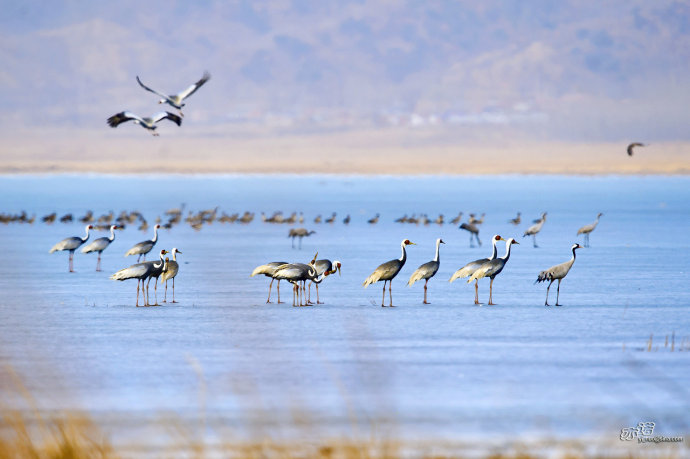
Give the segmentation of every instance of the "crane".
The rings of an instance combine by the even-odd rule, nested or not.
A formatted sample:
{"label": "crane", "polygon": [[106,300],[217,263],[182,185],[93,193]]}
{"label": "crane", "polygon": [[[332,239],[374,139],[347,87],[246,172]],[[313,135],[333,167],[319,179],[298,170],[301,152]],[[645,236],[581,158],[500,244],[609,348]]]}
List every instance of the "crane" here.
{"label": "crane", "polygon": [[73,267],[73,256],[76,249],[86,242],[89,238],[89,231],[94,228],[90,224],[85,227],[86,234],[84,238],[78,237],[69,237],[64,239],[56,244],[50,249],[49,254],[57,251],[69,251],[69,272],[74,272]]}
{"label": "crane", "polygon": [[549,280],[549,283],[545,302],[545,306],[549,306],[548,300],[549,290],[552,283],[556,280],[558,280],[557,291],[557,297],[556,306],[562,306],[558,304],[560,285],[562,279],[566,277],[575,262],[577,249],[581,248],[583,247],[576,243],[571,246],[572,254],[572,258],[565,262],[554,266],[544,271],[540,272],[534,284]]}
{"label": "crane", "polygon": [[[449,281],[451,284],[456,279],[470,276],[480,267],[485,263],[495,259],[497,255],[497,249],[496,245],[498,241],[504,241],[506,240],[499,235],[494,235],[492,238],[492,255],[488,258],[484,258],[473,261],[467,264],[455,272],[452,276]],[[480,304],[478,298],[478,279],[475,279],[475,297],[474,304]]]}
{"label": "crane", "polygon": [[114,241],[115,237],[114,231],[122,228],[117,225],[110,225],[110,237],[102,237],[94,240],[83,248],[80,252],[85,253],[97,252],[98,254],[96,271],[101,271],[101,255],[104,250]]}
{"label": "crane", "polygon": [[484,277],[490,277],[490,295],[488,305],[494,305],[492,298],[492,285],[496,276],[501,273],[510,257],[511,247],[514,244],[519,244],[515,239],[511,238],[506,241],[506,254],[502,257],[496,258],[483,264],[472,274],[468,280],[468,283],[473,280],[477,280]]}
{"label": "crane", "polygon": [[389,282],[389,292],[390,302],[389,307],[394,307],[392,303],[392,290],[391,285],[392,281],[397,275],[404,265],[407,257],[405,247],[408,245],[416,245],[408,239],[404,239],[401,243],[401,249],[402,253],[400,258],[388,261],[378,266],[370,276],[364,281],[363,285],[365,288],[369,285],[384,280],[382,299],[382,307],[384,307],[385,291],[386,282]]}

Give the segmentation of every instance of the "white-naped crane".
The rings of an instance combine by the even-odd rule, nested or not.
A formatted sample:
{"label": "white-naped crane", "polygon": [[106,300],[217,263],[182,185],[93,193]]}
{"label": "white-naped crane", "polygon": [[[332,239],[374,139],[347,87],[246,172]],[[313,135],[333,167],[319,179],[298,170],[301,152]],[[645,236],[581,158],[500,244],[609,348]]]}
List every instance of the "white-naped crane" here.
{"label": "white-naped crane", "polygon": [[571,246],[572,254],[572,258],[564,263],[559,264],[539,273],[538,277],[534,284],[549,280],[549,284],[547,290],[545,305],[549,306],[548,300],[549,290],[552,283],[556,280],[558,280],[557,291],[557,300],[555,306],[562,306],[558,303],[559,297],[559,293],[561,280],[566,277],[575,262],[577,249],[581,248],[583,247],[576,243]]}
{"label": "white-naped crane", "polygon": [[110,236],[98,238],[94,240],[86,246],[82,248],[81,252],[86,254],[87,253],[97,252],[98,254],[96,271],[101,271],[101,255],[104,250],[114,241],[115,237],[114,231],[117,229],[123,229],[117,225],[110,225]]}
{"label": "white-naped crane", "polygon": [[172,254],[172,261],[167,257],[165,258],[165,262],[161,276],[161,283],[165,282],[165,288],[164,303],[167,302],[167,284],[168,280],[172,280],[172,299],[171,303],[177,303],[174,296],[175,288],[175,278],[179,271],[179,265],[176,259],[176,253],[182,253],[179,249],[173,248],[170,253]]}
{"label": "white-naped crane", "polygon": [[58,251],[69,251],[69,272],[74,272],[73,267],[73,256],[76,249],[86,242],[89,238],[89,231],[94,228],[91,224],[85,226],[85,237],[69,237],[62,240],[56,244],[50,249],[49,254]]}
{"label": "white-naped crane", "polygon": [[473,239],[475,239],[480,247],[482,244],[478,236],[479,232],[478,228],[475,224],[469,223],[462,223],[459,227],[459,229],[467,230],[470,234],[470,247],[472,248],[474,247],[473,243]]}
{"label": "white-naped crane", "polygon": [[591,232],[595,229],[599,222],[600,218],[604,213],[598,213],[596,219],[593,223],[586,225],[582,227],[577,231],[577,235],[584,234],[584,247],[590,247],[589,241],[589,237]]}
{"label": "white-naped crane", "polygon": [[646,146],[645,144],[638,142],[632,142],[634,143],[630,143],[627,148],[627,152],[628,156],[633,156],[633,152],[634,148],[638,147],[642,147]]}
{"label": "white-naped crane", "polygon": [[401,243],[401,249],[402,253],[400,258],[388,261],[378,266],[370,276],[364,281],[363,285],[365,288],[369,285],[384,280],[383,288],[382,301],[381,307],[384,307],[386,281],[389,283],[389,294],[390,302],[389,307],[394,307],[392,303],[392,289],[391,287],[392,281],[397,275],[405,264],[407,258],[405,246],[410,245],[416,245],[408,239],[404,239]]}
{"label": "white-naped crane", "polygon": [[150,240],[143,241],[136,244],[125,253],[125,257],[132,255],[138,255],[137,262],[140,262],[142,255],[145,261],[146,255],[151,251],[156,244],[158,239],[158,231],[162,225],[156,224],[154,227],[154,237]]}
{"label": "white-naped crane", "polygon": [[[338,260],[332,261],[328,259],[319,259],[314,262],[314,266],[316,270],[318,277],[325,273],[324,277],[333,274],[337,271],[340,276],[341,272],[342,263]],[[317,304],[323,304],[323,302],[320,302],[319,295],[319,286],[320,282],[312,281],[316,286],[317,300]],[[309,284],[308,297],[307,302],[311,304],[310,298],[310,294],[311,284]]]}
{"label": "white-naped crane", "polygon": [[541,230],[546,220],[547,212],[543,212],[540,219],[535,220],[533,225],[528,228],[523,234],[523,238],[527,236],[533,236],[533,247],[537,248],[538,246],[536,242],[536,236]]}
{"label": "white-naped crane", "polygon": [[430,304],[427,300],[427,286],[429,279],[433,277],[437,272],[440,266],[440,244],[446,244],[440,237],[436,241],[436,247],[435,256],[433,260],[419,266],[412,274],[408,282],[408,286],[412,286],[416,281],[425,280],[424,289],[424,295],[423,304]]}
{"label": "white-naped crane", "polygon": [[[285,280],[293,284],[293,306],[305,306],[309,305],[306,301],[305,282],[309,280],[320,282],[327,274],[318,275],[314,266],[316,255],[309,264],[293,263],[283,265],[277,268],[274,276],[276,279]],[[300,281],[302,284],[300,287]]]}
{"label": "white-naped crane", "polygon": [[171,95],[167,95],[163,93],[144,85],[139,76],[135,77],[139,85],[144,89],[161,97],[159,104],[167,103],[179,111],[180,116],[184,116],[181,110],[186,104],[182,102],[189,97],[208,81],[212,77],[208,72],[204,72],[202,78],[184,90],[176,94]]}
{"label": "white-naped crane", "polygon": [[139,125],[151,132],[154,137],[159,135],[156,131],[157,127],[156,123],[164,119],[169,119],[179,126],[181,125],[182,120],[179,116],[169,112],[160,112],[155,114],[150,117],[142,117],[129,111],[123,111],[112,116],[107,119],[107,122],[110,127],[115,128],[121,124],[130,121],[134,121],[134,123]]}
{"label": "white-naped crane", "polygon": [[[497,249],[496,245],[498,241],[505,240],[499,235],[494,235],[492,238],[492,253],[490,257],[476,260],[469,263],[456,271],[449,280],[450,284],[457,279],[471,276],[474,272],[484,264],[496,258],[497,256]],[[474,304],[480,304],[478,298],[478,279],[475,279],[475,295]]]}
{"label": "white-naped crane", "polygon": [[291,228],[289,231],[288,237],[292,238],[292,247],[294,250],[294,240],[297,236],[299,239],[299,249],[301,249],[302,243],[302,239],[316,233],[317,232],[312,230],[308,231],[306,228]]}
{"label": "white-naped crane", "polygon": [[[288,262],[269,262],[269,263],[256,267],[253,271],[250,276],[251,277],[261,274],[271,278],[271,281],[269,285],[269,291],[268,298],[266,303],[271,303],[270,299],[273,281],[276,280],[274,276],[276,269],[281,266],[288,264]],[[280,279],[276,279],[278,280],[277,286],[278,298],[278,304],[281,304],[280,297],[279,289]]]}
{"label": "white-naped crane", "polygon": [[137,293],[136,306],[139,306],[138,302],[139,296],[139,285],[141,282],[141,290],[145,300],[144,306],[149,306],[148,283],[144,291],[144,282],[154,276],[159,276],[163,269],[164,263],[164,255],[169,252],[161,249],[158,261],[151,261],[138,263],[118,271],[109,277],[113,280],[123,281],[129,279],[137,279]]}
{"label": "white-naped crane", "polygon": [[473,280],[477,280],[481,278],[488,277],[490,278],[490,288],[489,305],[494,305],[492,298],[492,288],[493,282],[496,276],[501,273],[510,257],[511,247],[514,244],[519,244],[515,239],[511,238],[506,241],[506,254],[502,257],[496,258],[483,264],[472,274],[468,280],[468,283]]}

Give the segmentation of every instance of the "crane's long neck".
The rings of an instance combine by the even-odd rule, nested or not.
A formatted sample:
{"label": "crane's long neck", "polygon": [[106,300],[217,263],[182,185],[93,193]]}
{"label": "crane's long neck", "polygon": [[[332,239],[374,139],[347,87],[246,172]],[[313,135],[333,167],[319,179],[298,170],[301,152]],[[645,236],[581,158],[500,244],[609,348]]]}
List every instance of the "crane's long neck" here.
{"label": "crane's long neck", "polygon": [[492,260],[496,258],[497,256],[497,247],[496,245],[498,241],[494,238],[492,241],[493,248],[491,258],[490,256],[489,260]]}
{"label": "crane's long neck", "polygon": [[114,231],[114,227],[111,226],[110,231],[110,235],[109,240],[110,242],[114,241],[115,237]]}
{"label": "crane's long neck", "polygon": [[[154,236],[151,241],[155,244],[157,242],[158,234],[158,228],[156,227],[154,227]],[[162,256],[161,257],[162,259]]]}
{"label": "crane's long neck", "polygon": [[437,241],[436,246],[436,251],[434,260],[435,262],[439,262],[440,256],[440,241]]}
{"label": "crane's long neck", "polygon": [[84,238],[82,238],[82,242],[86,242],[89,238],[89,233],[90,229],[87,225],[86,229],[86,233]]}
{"label": "crane's long neck", "polygon": [[506,262],[509,260],[511,252],[511,249],[512,243],[509,241],[506,246],[506,253],[504,257],[501,258]]}
{"label": "crane's long neck", "polygon": [[174,261],[176,261],[176,256],[177,252],[175,249],[172,253],[173,262]]}
{"label": "crane's long neck", "polygon": [[402,253],[400,259],[399,257],[399,261],[403,264],[404,264],[406,260],[406,254],[405,245],[404,241],[401,245],[401,249]]}
{"label": "crane's long neck", "polygon": [[570,264],[574,263],[574,262],[576,258],[576,251],[577,247],[573,247],[572,252],[572,257],[571,261],[572,263]]}
{"label": "crane's long neck", "polygon": [[160,259],[160,263],[152,265],[157,269],[160,268],[163,266],[164,262],[164,255],[162,252],[160,255],[159,261]]}

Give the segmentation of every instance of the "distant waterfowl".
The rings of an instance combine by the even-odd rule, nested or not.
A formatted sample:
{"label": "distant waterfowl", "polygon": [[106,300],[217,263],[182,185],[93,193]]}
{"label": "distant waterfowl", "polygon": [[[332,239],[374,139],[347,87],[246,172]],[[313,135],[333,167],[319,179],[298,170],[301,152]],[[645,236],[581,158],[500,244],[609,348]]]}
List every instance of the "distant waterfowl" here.
{"label": "distant waterfowl", "polygon": [[58,251],[69,251],[69,272],[74,272],[73,267],[73,259],[74,251],[87,241],[89,238],[89,231],[94,227],[91,225],[87,225],[85,228],[85,237],[69,237],[64,239],[56,244],[50,249],[49,254]]}
{"label": "distant waterfowl", "polygon": [[560,306],[558,302],[559,298],[559,293],[561,280],[566,277],[575,262],[576,256],[576,250],[583,247],[576,243],[572,245],[571,249],[572,251],[572,258],[568,261],[550,268],[544,271],[540,272],[534,284],[545,281],[550,281],[547,290],[545,305],[549,307],[548,298],[550,287],[554,280],[558,280],[557,291],[557,297],[556,306]]}
{"label": "distant waterfowl", "polygon": [[141,282],[141,290],[145,298],[145,302],[144,306],[149,306],[148,284],[144,292],[144,282],[157,272],[159,276],[165,263],[164,256],[168,251],[162,250],[160,252],[158,261],[151,261],[138,263],[118,271],[109,277],[111,279],[121,281],[129,279],[137,279],[137,293],[136,306],[139,306],[138,302],[139,296],[139,285]]}
{"label": "distant waterfowl", "polygon": [[[317,277],[325,274],[326,276],[334,274],[337,271],[340,276],[342,263],[337,260],[332,261],[328,259],[321,259],[314,262],[314,267],[316,270]],[[319,282],[312,281],[316,286],[317,300],[317,304],[323,304],[319,298]],[[310,283],[309,292],[309,297],[307,301],[310,302],[310,289],[311,285]]]}
{"label": "distant waterfowl", "polygon": [[94,240],[83,248],[82,248],[81,252],[87,254],[85,253],[98,252],[96,271],[101,271],[101,255],[104,250],[114,241],[115,237],[114,231],[120,228],[116,225],[110,225],[110,237],[102,237]]}
{"label": "distant waterfowl", "polygon": [[530,234],[533,238],[533,247],[538,247],[536,240],[536,235],[541,231],[542,227],[546,220],[547,212],[543,212],[540,219],[536,220],[534,224],[527,229],[523,235],[523,237],[530,236]]}
{"label": "distant waterfowl", "polygon": [[180,116],[184,116],[181,110],[186,104],[182,102],[189,97],[208,81],[211,76],[208,72],[204,72],[202,78],[187,88],[185,90],[173,95],[167,95],[151,88],[143,84],[138,75],[136,79],[139,85],[146,90],[160,96],[159,104],[165,103],[170,105],[179,111]]}
{"label": "distant waterfowl", "polygon": [[181,125],[182,119],[178,116],[169,112],[160,112],[150,117],[141,117],[129,111],[124,111],[111,116],[107,121],[110,127],[115,128],[121,124],[128,121],[134,121],[134,123],[139,125],[151,132],[155,136],[159,135],[156,131],[157,127],[156,123],[164,119],[169,119],[179,126]]}
{"label": "distant waterfowl", "polygon": [[[271,303],[270,298],[271,294],[272,284],[275,279],[274,275],[277,268],[283,265],[289,264],[286,262],[272,262],[256,267],[251,274],[250,277],[254,277],[255,275],[262,274],[272,279],[269,285],[269,291],[268,298],[266,303]],[[278,295],[278,299],[277,303],[281,305],[279,289],[280,279],[278,279],[277,288]]]}
{"label": "distant waterfowl", "polygon": [[[452,276],[449,281],[451,283],[457,279],[470,276],[484,264],[496,258],[497,254],[497,249],[496,245],[498,241],[505,240],[499,235],[494,235],[492,238],[492,255],[488,258],[484,258],[473,261],[467,264],[455,272]],[[475,297],[474,304],[480,304],[478,298],[478,279],[475,279]]]}
{"label": "distant waterfowl", "polygon": [[389,292],[390,302],[389,306],[393,308],[392,299],[392,293],[391,282],[398,274],[406,262],[406,252],[405,247],[408,245],[412,245],[416,244],[405,238],[401,243],[401,247],[402,253],[400,258],[398,259],[391,260],[378,266],[372,274],[364,281],[363,285],[365,288],[369,285],[384,280],[383,289],[382,302],[381,306],[384,307],[386,281],[389,283]]}
{"label": "distant waterfowl", "polygon": [[53,213],[47,215],[41,218],[44,223],[51,224],[56,220],[57,215],[54,211]]}
{"label": "distant waterfowl", "polygon": [[314,223],[319,224],[322,222],[322,217],[320,214],[316,216],[314,220]]}
{"label": "distant waterfowl", "polygon": [[157,242],[158,238],[158,230],[160,227],[159,223],[154,226],[154,237],[150,240],[143,241],[136,244],[125,253],[125,257],[132,255],[138,255],[138,263],[143,255],[144,261],[147,254],[151,251]]}
{"label": "distant waterfowl", "polygon": [[368,220],[369,225],[370,224],[374,224],[378,223],[380,216],[380,215],[378,212],[374,217]]}
{"label": "distant waterfowl", "polygon": [[496,258],[483,264],[472,274],[468,280],[468,283],[473,280],[477,280],[481,278],[488,277],[490,278],[490,288],[489,305],[494,305],[492,298],[492,288],[493,282],[496,276],[501,273],[510,257],[511,247],[514,244],[520,244],[515,239],[511,238],[506,241],[506,253],[504,257]]}
{"label": "distant waterfowl", "polygon": [[473,225],[479,225],[483,224],[485,216],[485,213],[482,213],[481,218],[477,218],[476,219],[475,214],[470,214],[470,216],[469,223]]}
{"label": "distant waterfowl", "polygon": [[331,217],[327,218],[325,221],[325,223],[332,224],[335,222],[336,217],[336,213],[334,212],[333,212]]}
{"label": "distant waterfowl", "polygon": [[294,240],[296,237],[299,238],[299,249],[301,249],[302,243],[302,239],[316,233],[314,230],[309,231],[305,228],[293,228],[289,230],[288,237],[292,238],[292,247],[294,250]]}
{"label": "distant waterfowl", "polygon": [[348,225],[349,225],[351,219],[349,213],[343,220],[343,224]]}
{"label": "distant waterfowl", "polygon": [[73,215],[70,213],[68,213],[61,217],[60,220],[61,223],[68,223],[73,221]]}
{"label": "distant waterfowl", "polygon": [[168,280],[172,280],[172,303],[176,303],[174,295],[175,289],[175,278],[178,273],[179,269],[179,265],[176,259],[176,254],[181,253],[177,248],[173,248],[171,252],[173,258],[170,260],[167,256],[165,259],[165,263],[162,271],[161,278],[161,282],[165,284],[165,288],[164,303],[167,302],[167,284]]}
{"label": "distant waterfowl", "polygon": [[459,214],[449,222],[454,225],[458,225],[462,219],[463,213],[464,212],[459,212]]}
{"label": "distant waterfowl", "polygon": [[508,221],[510,223],[517,226],[518,225],[521,223],[521,214],[522,213],[518,212],[516,217]]}
{"label": "distant waterfowl", "polygon": [[628,156],[633,156],[633,149],[636,147],[643,147],[646,145],[645,144],[637,142],[636,142],[629,144],[627,148],[627,152]]}
{"label": "distant waterfowl", "polygon": [[423,264],[418,267],[411,276],[408,282],[408,286],[412,286],[416,281],[425,280],[424,289],[424,295],[423,304],[429,304],[427,300],[427,286],[429,279],[433,277],[438,271],[440,264],[440,244],[446,244],[440,237],[436,241],[436,249],[435,256],[433,260]]}
{"label": "distant waterfowl", "polygon": [[439,225],[443,225],[444,223],[444,215],[442,214],[440,214],[434,222],[435,223]]}
{"label": "distant waterfowl", "polygon": [[474,247],[473,243],[473,239],[476,239],[477,242],[480,247],[482,245],[481,241],[478,236],[479,232],[479,230],[477,226],[473,224],[469,223],[462,223],[459,227],[459,229],[467,230],[470,234],[470,247]]}
{"label": "distant waterfowl", "polygon": [[591,232],[595,229],[599,222],[600,217],[604,214],[598,213],[597,218],[596,216],[596,221],[590,224],[586,225],[582,227],[578,230],[577,235],[584,234],[584,247],[589,247],[589,237]]}
{"label": "distant waterfowl", "polygon": [[408,217],[406,213],[405,215],[394,220],[395,223],[406,223],[408,219]]}

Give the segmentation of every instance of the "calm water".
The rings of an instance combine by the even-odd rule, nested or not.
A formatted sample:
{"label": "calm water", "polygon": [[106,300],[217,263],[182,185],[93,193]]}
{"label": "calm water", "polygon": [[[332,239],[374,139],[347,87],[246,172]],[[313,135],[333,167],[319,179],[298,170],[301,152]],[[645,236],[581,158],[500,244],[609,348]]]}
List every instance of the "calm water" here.
{"label": "calm water", "polygon": [[[406,436],[457,438],[538,435],[564,437],[592,435],[616,438],[621,428],[649,420],[657,422],[657,434],[680,435],[690,431],[690,304],[689,281],[690,178],[497,177],[439,178],[250,176],[202,177],[167,176],[155,177],[60,176],[0,178],[0,212],[26,211],[39,217],[54,211],[82,216],[88,208],[97,215],[125,209],[141,211],[151,222],[166,209],[185,203],[190,210],[218,207],[229,213],[252,210],[258,217],[249,225],[215,223],[197,232],[185,225],[161,233],[158,248],[180,248],[181,269],[176,283],[178,304],[146,308],[134,308],[136,282],[113,282],[108,275],[137,261],[122,255],[132,244],[151,237],[128,226],[103,255],[103,273],[95,272],[96,255],[75,254],[75,274],[67,273],[67,253],[47,254],[51,246],[64,237],[83,234],[83,224],[0,225],[0,293],[0,363],[11,363],[44,409],[87,409],[95,416],[113,420],[113,432],[134,428],[141,419],[163,412],[190,419],[203,411],[221,424],[245,428],[257,415],[265,423],[285,421],[301,411],[328,433],[350,433],[372,423]],[[307,262],[318,249],[320,256],[343,261],[342,275],[325,280],[320,293],[327,304],[303,309],[265,303],[268,279],[248,277],[255,265],[277,260]],[[488,255],[493,233],[519,239],[506,268],[494,283],[494,306],[473,306],[473,287],[461,281],[448,284],[451,274],[467,262]],[[577,228],[593,221],[599,211],[605,213],[588,249],[582,249],[561,290],[562,307],[544,308],[545,285],[533,285],[539,271],[568,259]],[[442,212],[449,221],[458,211],[487,213],[480,233],[484,246],[470,249],[467,233],[452,225],[413,226],[392,223],[399,215],[425,212],[433,219]],[[379,263],[399,257],[403,237],[418,243],[408,250],[408,262],[393,284],[394,309],[380,308],[381,284],[365,289],[360,285]],[[301,251],[291,249],[287,225],[263,224],[259,213],[304,211],[306,227],[318,232],[305,240]],[[416,266],[433,258],[435,238],[442,237],[441,268],[429,285],[430,305],[422,305],[422,284],[407,289],[405,283]],[[549,212],[536,249],[522,233],[542,211]],[[315,214],[329,215],[338,212],[338,224],[312,224]],[[675,332],[675,353],[664,347],[664,338]],[[524,223],[516,228],[506,222],[521,210]],[[488,282],[480,282],[480,300],[488,299]],[[382,218],[377,226],[365,222],[378,211]],[[347,213],[353,217],[349,227],[339,223]],[[650,335],[654,334],[653,352],[645,352]],[[290,301],[290,289],[284,285],[282,298]]]}

